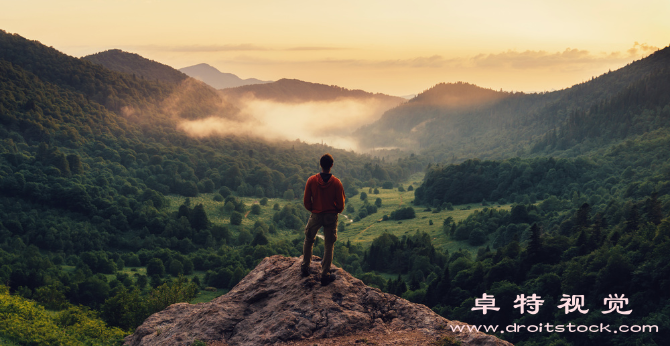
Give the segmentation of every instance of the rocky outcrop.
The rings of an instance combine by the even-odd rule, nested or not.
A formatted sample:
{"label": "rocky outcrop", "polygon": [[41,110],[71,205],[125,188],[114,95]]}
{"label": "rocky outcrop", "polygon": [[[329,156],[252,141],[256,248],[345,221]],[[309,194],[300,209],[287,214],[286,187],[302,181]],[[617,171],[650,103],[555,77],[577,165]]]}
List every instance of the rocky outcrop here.
{"label": "rocky outcrop", "polygon": [[276,255],[265,259],[227,294],[208,303],[192,304],[182,303],[173,305],[151,316],[131,335],[126,338],[126,344],[134,346],[167,345],[189,345],[196,340],[204,341],[209,345],[259,345],[280,344],[303,345],[330,345],[359,344],[373,342],[378,345],[413,345],[426,344],[439,340],[459,340],[464,345],[512,345],[504,341],[480,332],[467,332],[453,333],[448,325],[465,325],[460,322],[447,320],[423,305],[411,303],[406,300],[370,287],[341,269],[334,269],[338,279],[326,286],[320,285],[319,276],[320,263],[313,260],[311,270],[313,274],[306,278],[300,277],[300,259]]}

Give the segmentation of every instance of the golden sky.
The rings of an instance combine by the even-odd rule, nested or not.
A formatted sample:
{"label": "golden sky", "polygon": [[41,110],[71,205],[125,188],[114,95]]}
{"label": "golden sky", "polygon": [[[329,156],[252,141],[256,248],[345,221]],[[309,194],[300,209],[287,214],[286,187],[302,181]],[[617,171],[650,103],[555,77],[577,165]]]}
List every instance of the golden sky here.
{"label": "golden sky", "polygon": [[530,92],[565,88],[626,64],[670,44],[670,0],[498,0],[447,0],[383,1],[371,0],[309,1],[247,0],[228,1],[204,0],[62,0],[56,1],[16,0],[0,0],[0,29],[39,41],[74,56],[81,56],[113,48],[119,48],[179,68],[203,62],[241,77],[268,80],[289,78],[398,95],[418,93],[440,82],[465,81],[489,88]]}

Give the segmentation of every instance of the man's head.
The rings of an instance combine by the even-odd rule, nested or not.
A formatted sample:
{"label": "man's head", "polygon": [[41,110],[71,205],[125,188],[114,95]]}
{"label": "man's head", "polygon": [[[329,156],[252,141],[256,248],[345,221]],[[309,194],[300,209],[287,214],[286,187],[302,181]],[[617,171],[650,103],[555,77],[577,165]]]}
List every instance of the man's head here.
{"label": "man's head", "polygon": [[320,165],[322,168],[324,172],[329,172],[333,165],[334,160],[332,156],[328,153],[325,153],[320,159]]}

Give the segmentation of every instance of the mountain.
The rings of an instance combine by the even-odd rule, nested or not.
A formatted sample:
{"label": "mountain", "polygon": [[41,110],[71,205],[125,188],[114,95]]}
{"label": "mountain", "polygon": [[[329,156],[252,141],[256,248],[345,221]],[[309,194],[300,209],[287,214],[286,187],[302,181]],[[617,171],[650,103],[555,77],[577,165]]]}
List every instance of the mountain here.
{"label": "mountain", "polygon": [[337,86],[306,82],[295,79],[281,79],[275,82],[264,84],[244,86],[222,90],[221,93],[231,100],[249,97],[261,100],[266,100],[284,103],[297,103],[317,101],[335,101],[345,99],[351,99],[362,100],[366,99],[379,101],[392,108],[406,101],[402,98],[378,93],[371,93],[360,90],[351,90]]}
{"label": "mountain", "polygon": [[[658,111],[670,103],[670,83],[668,79],[670,60],[670,46],[616,71],[606,73],[587,82],[559,91],[529,94],[504,92],[485,89],[466,83],[443,83],[430,88],[408,102],[388,111],[376,122],[363,127],[357,131],[357,138],[364,147],[387,146],[428,153],[440,161],[455,162],[474,157],[494,159],[536,154],[573,155],[589,150],[587,142],[600,141],[599,147],[628,136],[640,134],[660,124],[668,124]],[[635,119],[643,119],[645,123],[633,126]]]}
{"label": "mountain", "polygon": [[137,54],[127,52],[117,49],[113,49],[86,56],[82,58],[96,64],[101,65],[111,70],[123,73],[140,76],[146,79],[166,82],[169,83],[178,83],[189,77],[169,66],[152,60],[147,59]]}
{"label": "mountain", "polygon": [[155,71],[160,70],[162,75],[174,75],[179,72],[169,67],[128,53],[118,52],[103,55],[104,61],[120,68],[126,62],[134,62],[129,68],[135,71],[135,75],[114,71],[87,59],[80,59],[66,55],[52,48],[43,45],[36,41],[28,40],[16,34],[10,34],[0,31],[0,60],[10,64],[8,68],[21,70],[36,77],[41,81],[52,84],[60,89],[77,93],[113,112],[135,121],[152,121],[172,117],[188,119],[196,119],[213,115],[226,118],[235,119],[238,111],[222,100],[215,90],[196,80],[185,78],[177,84],[157,80],[143,79],[137,75],[157,75]]}
{"label": "mountain", "polygon": [[[244,346],[285,344],[296,345],[312,345],[325,342],[331,344],[352,344],[362,339],[374,340],[376,345],[419,344],[426,345],[440,341],[463,345],[502,346],[512,344],[480,332],[470,332],[464,323],[446,320],[422,304],[416,304],[366,285],[343,270],[335,267],[337,279],[327,286],[321,286],[316,274],[304,278],[300,276],[300,258],[290,258],[277,255],[266,258],[228,293],[208,303],[193,305],[185,303],[177,304],[151,316],[130,336],[126,337],[126,345],[139,346],[178,344],[189,344],[197,340],[211,344]],[[311,270],[314,274],[320,271],[320,263],[312,260]],[[454,332],[453,328],[465,327],[463,332]]]}
{"label": "mountain", "polygon": [[221,89],[237,87],[247,85],[270,83],[270,81],[264,81],[253,78],[246,79],[242,79],[231,73],[224,73],[213,67],[204,63],[178,69],[182,72],[191,77],[202,81],[216,89]]}

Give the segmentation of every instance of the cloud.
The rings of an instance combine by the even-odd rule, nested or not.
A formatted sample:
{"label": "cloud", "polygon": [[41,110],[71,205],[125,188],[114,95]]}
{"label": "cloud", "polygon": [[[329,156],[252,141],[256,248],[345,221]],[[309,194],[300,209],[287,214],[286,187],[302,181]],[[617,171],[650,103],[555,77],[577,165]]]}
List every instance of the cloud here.
{"label": "cloud", "polygon": [[634,56],[640,53],[645,54],[649,54],[659,49],[658,47],[648,45],[645,43],[639,44],[641,43],[635,42],[634,46],[626,52],[630,54],[628,55]]}
{"label": "cloud", "polygon": [[256,51],[324,51],[345,50],[350,48],[321,46],[301,46],[285,48],[273,48],[249,44],[228,44],[224,45],[178,45],[174,46],[154,45],[130,46],[130,48],[136,48],[157,51],[183,52],[190,53],[233,52]]}
{"label": "cloud", "polygon": [[[278,65],[317,64],[367,68],[406,68],[429,69],[452,68],[505,68],[531,70],[535,69],[558,68],[562,70],[577,70],[589,67],[624,63],[634,59],[639,59],[659,49],[656,47],[636,42],[632,48],[624,52],[596,53],[587,50],[567,48],[563,51],[551,52],[540,50],[530,50],[522,51],[510,50],[498,53],[480,54],[474,56],[447,58],[441,55],[423,56],[404,59],[371,60],[361,59],[322,59],[297,61],[262,58],[245,55],[242,55],[221,61],[223,63],[248,64],[273,64]],[[312,47],[316,50],[320,49],[327,50],[336,48],[318,47]],[[302,47],[308,51],[308,47]]]}
{"label": "cloud", "polygon": [[350,48],[334,47],[313,46],[302,46],[300,47],[295,47],[284,49],[287,51],[324,51],[341,50],[345,50]]}
{"label": "cloud", "polygon": [[264,47],[251,44],[238,44],[236,45],[189,45],[167,46],[156,45],[134,46],[132,47],[149,50],[160,51],[183,52],[191,53],[210,52],[224,52],[247,51],[266,51],[271,49]]}
{"label": "cloud", "polygon": [[625,53],[621,52],[601,53],[593,53],[587,50],[574,49],[568,48],[561,52],[534,51],[528,50],[521,52],[510,50],[496,54],[481,54],[473,57],[467,61],[471,66],[486,68],[538,69],[553,68],[559,68],[563,70],[579,69],[591,66],[600,66],[605,64],[626,62],[632,59],[638,59],[649,54],[659,48],[635,42],[635,45]]}

